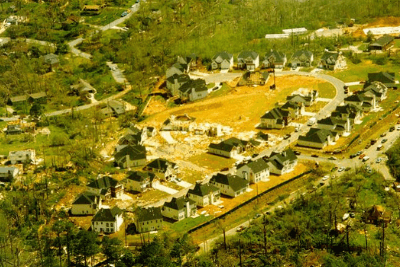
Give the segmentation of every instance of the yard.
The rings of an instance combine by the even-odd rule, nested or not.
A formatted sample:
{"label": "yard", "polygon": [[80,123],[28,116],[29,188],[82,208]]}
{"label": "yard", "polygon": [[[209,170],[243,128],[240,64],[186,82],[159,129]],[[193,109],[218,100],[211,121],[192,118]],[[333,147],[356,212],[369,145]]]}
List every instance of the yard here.
{"label": "yard", "polygon": [[96,25],[100,25],[104,26],[121,17],[122,12],[126,11],[126,8],[112,7],[107,7],[103,9],[99,15],[85,16],[83,16],[85,21],[85,23]]}

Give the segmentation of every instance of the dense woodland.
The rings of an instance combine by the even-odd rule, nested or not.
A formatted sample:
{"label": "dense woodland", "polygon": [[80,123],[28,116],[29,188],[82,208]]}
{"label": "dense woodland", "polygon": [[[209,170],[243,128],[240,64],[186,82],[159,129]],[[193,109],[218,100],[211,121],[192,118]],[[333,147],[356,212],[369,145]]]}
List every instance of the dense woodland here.
{"label": "dense woodland", "polygon": [[[224,243],[220,241],[212,251],[197,258],[193,255],[197,247],[188,235],[161,236],[134,249],[125,249],[121,240],[107,237],[101,238],[86,229],[79,229],[70,222],[66,211],[55,211],[54,206],[64,195],[68,186],[84,184],[94,178],[93,172],[105,172],[110,167],[98,160],[98,145],[119,127],[127,124],[131,118],[123,116],[113,123],[102,124],[103,119],[93,112],[62,117],[44,118],[40,125],[49,127],[53,133],[47,138],[37,137],[36,149],[46,155],[45,164],[41,169],[27,175],[21,186],[0,188],[0,266],[70,266],[71,261],[85,267],[90,265],[90,259],[101,252],[103,259],[120,266],[230,266],[242,263],[242,266],[282,266],[289,263],[295,266],[303,266],[309,263],[323,263],[327,266],[386,266],[397,266],[399,254],[399,231],[395,222],[399,205],[397,196],[384,190],[385,183],[379,174],[368,174],[361,169],[326,189],[305,195],[275,214],[269,215],[254,222],[252,227]],[[101,78],[109,74],[105,62],[111,60],[122,66],[137,95],[144,96],[151,83],[150,77],[164,75],[165,69],[173,63],[177,55],[197,53],[206,67],[214,53],[222,50],[237,53],[244,49],[254,49],[262,55],[269,49],[278,48],[289,54],[298,48],[307,46],[316,53],[322,53],[323,49],[351,43],[359,39],[350,37],[320,38],[298,37],[277,41],[264,40],[266,33],[280,33],[282,29],[296,27],[312,29],[350,24],[353,17],[358,24],[383,16],[400,16],[400,1],[360,1],[295,0],[215,1],[148,1],[125,23],[129,30],[125,32],[108,31],[99,33],[85,23],[64,23],[72,16],[81,17],[80,11],[83,5],[92,2],[75,1],[33,2],[16,1],[0,3],[0,20],[12,15],[29,16],[29,22],[11,26],[3,35],[12,38],[12,42],[2,48],[0,59],[0,108],[9,96],[40,91],[47,91],[52,100],[51,109],[82,104],[79,98],[65,98],[68,88],[80,78],[88,79],[106,95],[118,90],[116,83]],[[376,203],[393,212],[393,222],[385,230],[385,248],[380,250],[380,243],[384,240],[382,227],[362,223],[362,212]],[[69,54],[66,42],[81,35],[87,38],[79,47],[93,55],[92,62],[76,60]],[[330,234],[336,223],[350,209],[356,213],[354,225],[344,233]],[[40,57],[51,51],[61,56],[61,69],[49,75]],[[397,146],[388,153],[391,171],[398,178],[400,147]],[[16,38],[29,38],[48,41],[57,45],[55,51],[39,45],[27,44]],[[108,10],[117,9],[117,14],[134,3],[108,2]],[[54,172],[55,168],[63,166],[70,160],[76,168],[75,172]],[[12,146],[12,141],[5,137],[0,140],[3,148]],[[95,24],[95,18],[85,17],[86,22]],[[358,205],[349,208],[349,200]]]}

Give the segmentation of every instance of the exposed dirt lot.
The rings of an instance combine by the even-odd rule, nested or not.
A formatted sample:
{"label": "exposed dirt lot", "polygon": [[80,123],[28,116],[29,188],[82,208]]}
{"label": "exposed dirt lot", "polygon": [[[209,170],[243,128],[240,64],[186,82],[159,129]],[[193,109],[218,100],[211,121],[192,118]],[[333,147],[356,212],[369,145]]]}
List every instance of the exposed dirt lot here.
{"label": "exposed dirt lot", "polygon": [[149,104],[147,114],[152,114],[149,118],[144,121],[144,124],[152,125],[158,128],[171,114],[177,115],[186,113],[196,118],[196,123],[202,123],[206,122],[215,123],[219,123],[223,125],[232,127],[234,132],[250,131],[254,131],[256,126],[259,122],[260,118],[265,112],[274,107],[276,102],[284,102],[288,94],[301,87],[315,88],[315,85],[326,82],[311,77],[307,77],[292,75],[294,76],[276,77],[277,90],[270,90],[269,87],[273,82],[272,76],[266,86],[250,87],[245,86],[241,87],[231,88],[226,95],[215,97],[212,94],[204,100],[193,103],[189,103],[179,107],[175,107],[161,113],[160,105],[165,105],[162,101],[155,99]]}
{"label": "exposed dirt lot", "polygon": [[373,22],[367,24],[361,25],[355,25],[354,27],[358,28],[352,33],[354,37],[362,36],[366,36],[363,31],[363,29],[367,28],[382,27],[399,26],[400,24],[400,17],[386,17],[382,18],[378,18]]}

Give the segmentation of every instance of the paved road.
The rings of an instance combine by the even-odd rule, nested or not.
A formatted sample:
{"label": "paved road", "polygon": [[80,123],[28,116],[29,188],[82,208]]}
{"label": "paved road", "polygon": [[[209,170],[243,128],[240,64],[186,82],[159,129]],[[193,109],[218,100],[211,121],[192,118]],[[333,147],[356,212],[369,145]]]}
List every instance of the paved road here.
{"label": "paved road", "polygon": [[111,62],[106,62],[107,65],[110,69],[113,77],[116,81],[116,82],[124,84],[129,82],[127,80],[125,77],[122,72],[119,68],[118,65]]}

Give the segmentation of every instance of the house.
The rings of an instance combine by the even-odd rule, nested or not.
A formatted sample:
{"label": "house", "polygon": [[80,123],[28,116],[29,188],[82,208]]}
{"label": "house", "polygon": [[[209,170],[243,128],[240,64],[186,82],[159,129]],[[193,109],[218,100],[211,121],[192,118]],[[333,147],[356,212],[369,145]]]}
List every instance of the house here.
{"label": "house", "polygon": [[162,215],[165,217],[175,220],[179,221],[184,219],[195,215],[197,211],[196,202],[186,197],[182,196],[177,198],[173,197],[170,202],[165,202],[161,210]]}
{"label": "house", "polygon": [[263,63],[263,66],[266,68],[271,68],[269,67],[281,69],[284,68],[287,61],[286,55],[284,53],[274,50],[271,49],[271,51],[266,53],[265,56]]}
{"label": "house", "polygon": [[215,186],[220,189],[222,195],[223,194],[231,197],[235,197],[241,194],[245,193],[249,186],[249,181],[240,177],[236,175],[226,174],[217,173],[217,174],[212,176],[209,183]]}
{"label": "house", "polygon": [[186,114],[182,115],[180,115],[174,116],[176,115],[171,115],[169,119],[166,120],[163,124],[161,128],[162,131],[184,131],[188,132],[190,131],[195,127],[194,122],[197,119]]}
{"label": "house", "polygon": [[208,95],[208,89],[206,85],[205,80],[201,79],[197,79],[195,80],[190,80],[182,85],[178,90],[179,97],[183,100],[193,101],[204,98]]}
{"label": "house", "polygon": [[143,233],[153,231],[161,230],[163,226],[163,218],[160,207],[149,207],[147,208],[139,208],[137,211],[136,228],[139,233]]}
{"label": "house", "polygon": [[9,152],[8,159],[10,160],[11,164],[30,164],[36,161],[35,152],[35,150],[31,149],[27,149],[29,150],[11,151]]}
{"label": "house", "polygon": [[187,72],[187,66],[179,63],[178,62],[174,64],[168,69],[167,69],[166,73],[166,77],[167,79],[172,76],[176,74],[179,75],[183,74]]}
{"label": "house", "polygon": [[178,171],[178,165],[163,158],[158,158],[147,164],[144,168],[144,170],[150,171],[159,174],[156,176],[158,176],[162,179],[169,179],[175,177]]}
{"label": "house", "polygon": [[6,131],[5,131],[7,135],[12,135],[21,134],[23,132],[21,126],[22,125],[16,124],[8,124],[7,127]]}
{"label": "house", "polygon": [[92,230],[96,232],[109,234],[113,233],[118,232],[123,222],[122,210],[116,206],[112,208],[101,208],[94,216],[91,221],[91,226]]}
{"label": "house", "polygon": [[295,166],[297,165],[297,157],[291,149],[288,149],[280,153],[273,152],[268,159],[269,171],[274,174],[279,175],[281,175],[293,171]]}
{"label": "house", "polygon": [[394,37],[389,35],[383,35],[383,36],[377,39],[373,42],[371,42],[368,46],[368,50],[370,51],[375,50],[379,50],[384,51],[391,46],[393,41],[394,41]]}
{"label": "house", "polygon": [[7,103],[8,105],[17,106],[22,106],[27,104],[28,102],[28,95],[21,95],[19,96],[15,96],[8,99]]}
{"label": "house", "polygon": [[216,144],[214,143],[210,143],[208,150],[209,153],[229,158],[232,158],[242,153],[248,149],[249,145],[247,141],[241,140],[237,138],[233,137],[226,140]]}
{"label": "house", "polygon": [[59,66],[59,57],[56,55],[52,53],[48,54],[44,56],[43,55],[44,63],[49,65],[51,70],[54,68]]}
{"label": "house", "polygon": [[125,190],[130,191],[139,192],[143,192],[152,187],[152,183],[155,176],[153,173],[148,172],[132,171],[133,172],[129,172],[127,178],[122,181],[124,184]]}
{"label": "house", "polygon": [[41,91],[43,92],[34,93],[29,95],[28,98],[28,102],[32,104],[34,103],[45,104],[47,103],[47,96],[46,92],[45,92]]}
{"label": "house", "polygon": [[345,133],[350,133],[351,129],[351,126],[350,119],[343,120],[340,118],[330,116],[330,117],[325,118],[317,121],[317,128],[322,129],[324,129],[336,132],[340,135],[342,135]]}
{"label": "house", "polygon": [[73,201],[71,210],[71,214],[74,215],[92,215],[94,214],[101,208],[102,200],[100,196],[89,192],[86,192],[82,193]]}
{"label": "house", "polygon": [[378,226],[381,226],[383,222],[386,228],[387,224],[391,222],[391,218],[392,212],[388,211],[387,211],[380,205],[373,205],[370,209],[365,212],[364,217],[365,222],[368,223],[374,224]]}
{"label": "house", "polygon": [[343,69],[346,65],[344,58],[341,52],[339,52],[325,51],[321,58],[319,63],[319,67],[324,69],[331,70],[339,69]]}
{"label": "house", "polygon": [[218,69],[225,70],[229,70],[233,65],[233,55],[225,51],[218,53],[212,58],[211,67],[212,70]]}
{"label": "house", "polygon": [[133,167],[144,166],[146,163],[146,150],[144,146],[140,145],[127,145],[120,148],[119,149],[119,150],[114,156],[116,164],[121,168],[128,168]]}
{"label": "house", "polygon": [[258,128],[275,129],[281,129],[288,125],[290,121],[290,118],[288,110],[284,110],[280,108],[273,108],[273,109],[264,114],[261,118],[261,122]]}
{"label": "house", "polygon": [[375,81],[363,89],[363,95],[371,97],[375,96],[376,101],[382,102],[381,101],[387,98],[387,88],[383,83],[376,81]]}
{"label": "house", "polygon": [[122,183],[121,183],[117,180],[111,177],[107,176],[102,176],[88,184],[87,187],[88,192],[93,194],[100,195],[104,196],[104,198],[108,198],[110,197],[114,198],[118,198],[122,196],[124,191],[124,187]]}
{"label": "house", "polygon": [[311,128],[306,134],[306,135],[298,137],[297,145],[300,146],[308,147],[313,148],[322,149],[328,145],[330,145],[334,144],[334,142],[338,140],[339,136],[339,134],[330,130],[317,128]]}
{"label": "house", "polygon": [[269,137],[268,134],[265,134],[261,131],[260,131],[256,134],[255,139],[261,142],[268,142]]}
{"label": "house", "polygon": [[287,102],[279,108],[283,111],[287,111],[290,119],[295,119],[300,117],[305,110],[304,104],[301,102],[287,101]]}
{"label": "house", "polygon": [[372,96],[372,97],[364,95],[361,91],[360,93],[349,96],[344,99],[344,103],[347,104],[351,104],[355,105],[359,107],[364,111],[368,112],[368,111],[376,109],[376,102],[375,95]]}
{"label": "house", "polygon": [[197,65],[197,58],[196,54],[191,54],[185,57],[183,56],[178,56],[177,58],[177,62],[183,65],[186,65],[187,67],[187,71],[196,69]]}
{"label": "house", "polygon": [[[129,145],[133,146],[138,145],[142,145],[144,140],[142,137],[142,132],[140,132],[136,134],[127,134],[122,137],[118,140],[118,145],[122,146]],[[119,150],[118,148],[117,150]]]}
{"label": "house", "polygon": [[196,202],[196,205],[201,207],[205,207],[205,206],[214,204],[220,200],[220,189],[217,187],[208,183],[206,184],[196,183],[195,187],[193,189],[189,189],[188,194],[187,193],[188,198]]}
{"label": "house", "polygon": [[292,66],[300,66],[307,67],[311,66],[311,65],[313,61],[313,53],[307,50],[298,50],[300,51],[296,51],[292,56],[291,61]]}
{"label": "house", "polygon": [[179,95],[179,88],[184,84],[190,81],[190,79],[189,75],[185,74],[176,74],[176,73],[166,79],[166,85],[167,89],[169,89],[172,95],[175,96]]}
{"label": "house", "polygon": [[393,72],[380,72],[376,73],[368,73],[368,80],[365,84],[364,87],[365,88],[374,82],[380,82],[384,84],[387,88],[397,88],[398,85],[396,80],[395,79],[395,73]]}
{"label": "house", "polygon": [[238,68],[241,69],[245,69],[249,71],[255,71],[255,69],[259,67],[259,54],[253,51],[242,51],[238,56]]}
{"label": "house", "polygon": [[84,5],[84,6],[81,13],[83,15],[97,15],[101,13],[101,6],[99,5]]}
{"label": "house", "polygon": [[252,160],[248,162],[239,164],[237,167],[236,175],[247,180],[251,183],[257,183],[261,181],[265,181],[263,182],[269,181],[269,166],[267,162],[263,159],[261,158],[256,160]]}
{"label": "house", "polygon": [[296,94],[292,94],[294,95],[287,96],[286,100],[290,102],[297,103],[301,103],[305,106],[309,107],[310,106],[314,103],[315,100],[313,96],[311,95],[306,95]]}
{"label": "house", "polygon": [[10,182],[15,178],[17,177],[19,173],[19,169],[15,167],[4,167],[0,166],[0,181],[9,182]]}
{"label": "house", "polygon": [[358,121],[360,121],[363,115],[363,112],[361,107],[357,105],[351,104],[347,104],[343,106],[337,106],[335,110],[331,113],[331,117],[341,118],[341,119],[345,120],[349,119],[351,124],[353,124]]}
{"label": "house", "polygon": [[106,117],[114,116],[118,117],[120,115],[124,114],[126,111],[124,103],[121,102],[117,100],[111,100],[107,101],[107,107],[101,109],[102,114]]}

